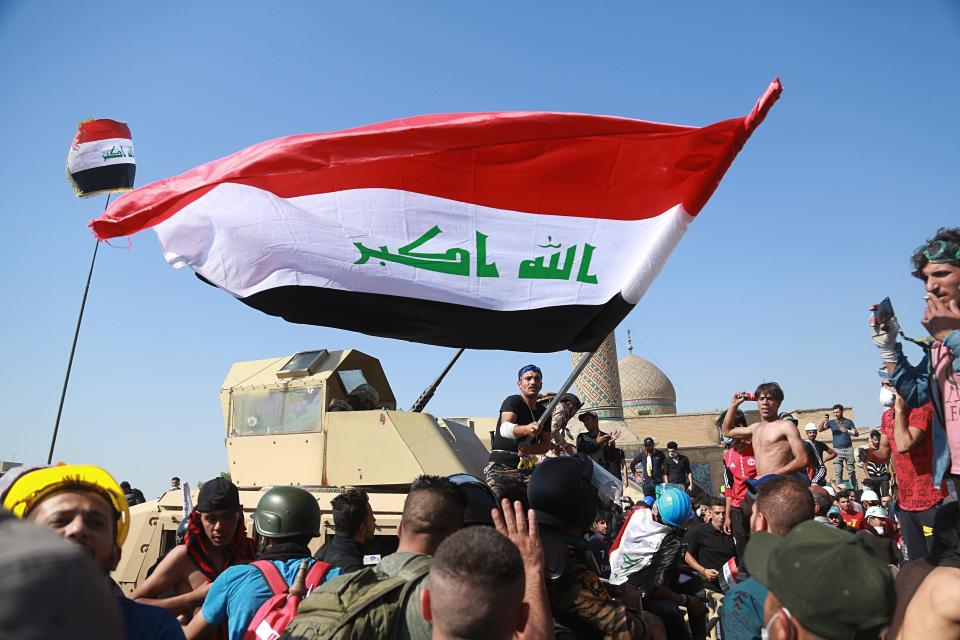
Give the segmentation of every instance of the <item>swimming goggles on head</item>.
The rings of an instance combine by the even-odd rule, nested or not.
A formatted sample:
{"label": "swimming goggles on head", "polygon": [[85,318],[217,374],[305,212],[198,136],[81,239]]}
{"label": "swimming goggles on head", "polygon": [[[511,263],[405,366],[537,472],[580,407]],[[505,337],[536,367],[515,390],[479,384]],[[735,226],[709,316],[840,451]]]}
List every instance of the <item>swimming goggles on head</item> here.
{"label": "swimming goggles on head", "polygon": [[921,256],[931,263],[960,263],[960,244],[951,241],[939,240],[935,240],[927,244],[919,246],[914,252],[914,257],[913,261],[916,266],[919,266]]}

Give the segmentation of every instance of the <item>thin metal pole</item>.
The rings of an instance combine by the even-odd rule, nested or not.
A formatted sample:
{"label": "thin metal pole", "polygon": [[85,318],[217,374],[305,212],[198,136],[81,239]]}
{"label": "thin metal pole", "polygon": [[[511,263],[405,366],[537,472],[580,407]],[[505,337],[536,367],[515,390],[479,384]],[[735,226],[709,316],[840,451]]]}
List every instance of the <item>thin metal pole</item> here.
{"label": "thin metal pole", "polygon": [[561,396],[567,391],[586,367],[589,362],[599,349],[599,347],[584,357],[572,371],[561,387],[557,392],[538,421],[538,426],[543,426],[550,418],[554,408],[559,401]]}
{"label": "thin metal pole", "polygon": [[426,388],[418,398],[410,410],[412,412],[421,412],[432,398],[438,387],[449,371],[466,349],[461,347],[456,353],[436,379],[431,385]]}
{"label": "thin metal pole", "polygon": [[[85,286],[67,366],[65,377],[61,394],[54,428],[47,460],[47,464],[52,464],[52,461],[66,394],[70,376],[76,347],[93,272],[100,240],[95,237],[95,245]],[[104,208],[106,210],[110,201],[111,194],[108,194]]]}

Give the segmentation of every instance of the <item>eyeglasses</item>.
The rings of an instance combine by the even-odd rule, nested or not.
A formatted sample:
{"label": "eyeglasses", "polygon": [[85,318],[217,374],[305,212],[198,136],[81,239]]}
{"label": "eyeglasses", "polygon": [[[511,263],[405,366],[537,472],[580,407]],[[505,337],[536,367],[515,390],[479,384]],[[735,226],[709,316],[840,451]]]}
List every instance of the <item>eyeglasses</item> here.
{"label": "eyeglasses", "polygon": [[928,244],[919,246],[914,252],[915,257],[913,261],[915,265],[919,265],[921,255],[928,261],[934,263],[960,262],[960,244],[951,241],[939,240],[934,240]]}

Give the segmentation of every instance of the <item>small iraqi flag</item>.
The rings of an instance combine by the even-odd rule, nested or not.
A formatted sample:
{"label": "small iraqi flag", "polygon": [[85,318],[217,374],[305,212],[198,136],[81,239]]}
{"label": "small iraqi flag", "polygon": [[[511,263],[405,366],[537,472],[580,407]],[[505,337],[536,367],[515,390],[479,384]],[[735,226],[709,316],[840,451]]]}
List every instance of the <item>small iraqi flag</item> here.
{"label": "small iraqi flag", "polygon": [[133,188],[136,169],[131,133],[126,123],[108,119],[90,119],[80,123],[67,157],[67,170],[68,178],[78,197],[86,197],[98,194],[129,191]]}
{"label": "small iraqi flag", "polygon": [[137,190],[114,203],[90,226],[101,240],[154,227],[169,265],[192,268],[200,278],[226,291],[253,308],[292,322],[329,326],[375,335],[445,346],[537,352],[594,350],[640,300],[743,146],[782,91],[776,79],[748,115],[700,128],[585,114],[538,112],[457,113],[419,116],[330,133],[296,135],[267,141]]}

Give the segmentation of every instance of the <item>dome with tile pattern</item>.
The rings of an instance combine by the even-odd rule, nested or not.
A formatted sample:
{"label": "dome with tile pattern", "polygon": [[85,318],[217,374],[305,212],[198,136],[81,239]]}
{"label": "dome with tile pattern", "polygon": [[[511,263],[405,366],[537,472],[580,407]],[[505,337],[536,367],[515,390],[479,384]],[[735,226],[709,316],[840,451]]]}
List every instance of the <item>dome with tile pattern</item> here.
{"label": "dome with tile pattern", "polygon": [[677,413],[676,404],[676,392],[670,379],[653,363],[632,353],[632,345],[628,336],[629,354],[619,361],[619,370],[624,418],[649,415],[672,415]]}

